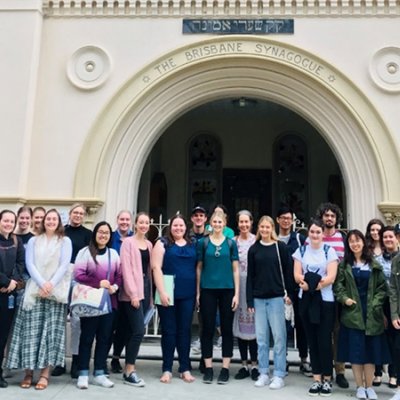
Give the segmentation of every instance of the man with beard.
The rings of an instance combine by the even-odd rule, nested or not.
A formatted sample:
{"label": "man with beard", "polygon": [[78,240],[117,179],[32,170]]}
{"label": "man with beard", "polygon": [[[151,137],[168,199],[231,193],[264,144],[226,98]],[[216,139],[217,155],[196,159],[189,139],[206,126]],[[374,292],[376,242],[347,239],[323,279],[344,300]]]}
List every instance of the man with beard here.
{"label": "man with beard", "polygon": [[[335,204],[327,202],[328,203],[322,203],[318,208],[316,212],[316,217],[322,220],[324,226],[323,233],[323,242],[328,245],[334,248],[340,261],[344,258],[344,247],[345,235],[337,229],[338,224],[342,221],[342,210]],[[339,387],[344,388],[348,388],[349,384],[345,376],[345,363],[340,363],[335,361],[336,382]],[[337,307],[333,339],[334,355],[336,361],[337,344],[340,324],[340,307]]]}

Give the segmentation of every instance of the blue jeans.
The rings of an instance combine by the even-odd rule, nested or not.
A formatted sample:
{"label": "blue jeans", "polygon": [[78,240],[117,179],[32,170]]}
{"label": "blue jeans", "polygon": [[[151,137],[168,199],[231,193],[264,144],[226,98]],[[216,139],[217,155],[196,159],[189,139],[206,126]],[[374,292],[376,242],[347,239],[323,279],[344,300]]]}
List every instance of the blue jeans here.
{"label": "blue jeans", "polygon": [[172,372],[175,348],[177,350],[179,363],[179,372],[191,371],[190,354],[191,330],[192,320],[195,302],[195,297],[183,299],[175,299],[175,305],[166,307],[157,305],[160,318],[162,333],[161,342],[163,362],[162,367],[163,372],[167,371]]}
{"label": "blue jeans", "polygon": [[254,298],[255,314],[255,324],[258,349],[259,370],[261,374],[268,374],[269,368],[269,351],[270,327],[272,332],[274,343],[273,351],[274,355],[274,376],[282,378],[286,376],[286,342],[287,338],[286,327],[284,312],[284,301],[282,297],[266,299]]}

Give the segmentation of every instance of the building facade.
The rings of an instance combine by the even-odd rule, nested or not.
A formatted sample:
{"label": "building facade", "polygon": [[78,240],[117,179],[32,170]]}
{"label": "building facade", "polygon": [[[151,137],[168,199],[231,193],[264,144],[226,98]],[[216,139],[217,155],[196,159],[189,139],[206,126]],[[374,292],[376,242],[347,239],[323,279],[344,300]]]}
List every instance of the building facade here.
{"label": "building facade", "polygon": [[[209,204],[223,201],[235,209],[247,207],[256,210],[256,214],[274,213],[281,203],[290,203],[305,220],[321,201],[334,200],[344,208],[347,226],[363,228],[371,217],[381,216],[390,224],[400,220],[400,39],[398,33],[400,18],[400,1],[221,1],[142,1],[0,0],[1,157],[2,177],[1,208],[18,206],[23,204],[65,208],[75,201],[83,201],[89,206],[91,222],[102,219],[113,221],[119,209],[150,209],[153,215],[187,211],[195,203]],[[184,21],[189,20],[196,27],[195,32],[183,33]],[[280,28],[287,22],[292,23],[293,30],[285,31]]]}

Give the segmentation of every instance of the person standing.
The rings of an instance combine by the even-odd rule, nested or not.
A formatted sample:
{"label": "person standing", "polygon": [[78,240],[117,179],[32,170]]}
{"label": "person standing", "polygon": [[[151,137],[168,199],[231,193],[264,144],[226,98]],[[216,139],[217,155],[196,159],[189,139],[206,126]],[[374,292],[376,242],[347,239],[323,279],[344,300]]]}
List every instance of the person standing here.
{"label": "person standing", "polygon": [[[399,243],[395,234],[394,226],[386,226],[380,230],[381,244],[383,251],[381,255],[375,258],[382,267],[388,285],[390,282],[391,271],[392,265],[392,261],[399,252]],[[391,319],[389,299],[387,298],[384,304],[385,328],[385,332],[388,340],[390,352],[393,360],[395,353],[395,349],[396,345],[395,341],[396,335],[396,331],[392,323],[390,324]],[[388,367],[389,383],[389,388],[393,389],[397,388],[397,380],[396,371],[393,363],[389,363]],[[375,386],[379,386],[382,382],[383,365],[376,364],[375,369],[375,376],[373,384]]]}
{"label": "person standing", "polygon": [[224,212],[216,211],[211,216],[210,223],[212,230],[209,236],[199,240],[197,244],[197,303],[200,307],[200,311],[203,324],[201,338],[202,356],[205,362],[205,370],[202,381],[207,384],[212,383],[214,377],[212,364],[213,348],[213,340],[216,322],[217,310],[219,310],[221,325],[222,347],[222,368],[218,377],[218,384],[226,384],[229,380],[229,369],[231,358],[233,354],[233,337],[232,328],[234,312],[239,304],[239,281],[238,252],[236,242],[224,236],[223,232],[226,225],[226,218]]}
{"label": "person standing", "polygon": [[382,255],[382,250],[380,232],[385,226],[381,220],[377,219],[373,219],[368,222],[365,235],[366,241],[368,247],[371,251],[374,257],[378,257]]}
{"label": "person standing", "polygon": [[[323,224],[323,243],[333,248],[337,254],[339,262],[344,258],[344,250],[345,234],[338,230],[337,226],[341,223],[343,218],[341,209],[335,204],[327,202],[329,203],[322,203],[318,208],[316,214],[316,218],[322,220]],[[345,376],[345,363],[338,362],[336,361],[337,347],[340,324],[341,305],[337,303],[337,308],[336,313],[333,337],[334,357],[334,365],[336,376],[336,384],[342,388],[349,388],[349,383]]]}
{"label": "person standing", "polygon": [[19,237],[20,237],[25,247],[28,242],[30,238],[34,236],[31,230],[32,228],[32,217],[33,213],[31,208],[26,206],[18,208],[17,215],[17,224],[14,233]]}
{"label": "person standing", "polygon": [[389,294],[391,317],[391,323],[394,329],[394,344],[395,342],[393,357],[393,362],[397,377],[396,390],[394,394],[389,400],[400,400],[400,254],[397,254],[392,261],[390,277],[389,288]]}
{"label": "person standing", "polygon": [[103,288],[107,290],[111,298],[112,312],[99,316],[81,317],[80,321],[81,332],[79,342],[79,355],[78,362],[79,374],[77,385],[78,389],[87,389],[89,382],[89,365],[93,342],[96,340],[94,355],[94,377],[93,382],[97,385],[107,388],[113,387],[114,383],[108,378],[104,369],[108,353],[112,332],[114,313],[117,308],[117,293],[119,288],[122,284],[122,279],[119,255],[115,250],[110,248],[112,230],[110,225],[105,221],[100,221],[94,228],[89,246],[80,250],[75,260],[74,273],[74,278],[77,283],[81,283],[96,289]]}
{"label": "person standing", "polygon": [[139,377],[136,372],[136,361],[139,350],[144,334],[144,317],[152,304],[151,259],[152,244],[145,238],[150,228],[150,218],[146,213],[141,212],[136,215],[135,222],[135,235],[124,239],[121,248],[121,263],[123,283],[119,298],[119,307],[123,310],[123,314],[126,318],[121,327],[127,331],[126,352],[126,363],[123,378],[124,383],[138,387],[146,386],[144,380]]}
{"label": "person standing", "polygon": [[8,368],[25,369],[25,376],[20,386],[25,389],[31,387],[34,369],[40,369],[40,376],[34,389],[41,390],[48,388],[50,368],[56,365],[64,366],[65,360],[65,353],[66,311],[71,278],[71,272],[70,262],[72,251],[72,245],[70,239],[64,236],[64,231],[59,213],[54,209],[50,209],[45,215],[42,225],[41,234],[30,239],[26,251],[26,265],[30,278],[26,284],[24,296],[21,305],[18,309],[13,331],[7,363]]}
{"label": "person standing", "polygon": [[[291,255],[301,246],[305,244],[305,238],[301,233],[293,231],[294,216],[293,212],[288,206],[283,206],[278,211],[276,220],[278,225],[278,239],[287,245]],[[296,341],[299,353],[300,361],[300,370],[304,375],[309,377],[312,376],[312,370],[308,361],[308,346],[305,331],[299,313],[299,297],[298,299],[299,286],[295,284],[293,298],[294,318]],[[292,265],[294,261],[291,259]]]}
{"label": "person standing", "polygon": [[[81,203],[76,203],[71,206],[69,213],[69,223],[64,228],[65,236],[69,237],[72,243],[72,253],[70,262],[74,264],[78,253],[81,249],[89,245],[92,235],[92,231],[83,226],[84,218],[86,214],[86,207]],[[70,344],[72,356],[71,370],[70,372],[71,378],[76,379],[79,373],[78,366],[79,341],[80,333],[80,325],[79,318],[72,315],[70,317],[70,331],[71,339]],[[65,366],[56,366],[52,372],[51,376],[60,376],[66,372]]]}
{"label": "person standing", "polygon": [[[249,210],[240,210],[237,215],[237,219],[239,235],[234,238],[238,247],[239,261],[240,288],[239,299],[239,305],[234,315],[233,326],[233,334],[237,339],[242,365],[234,379],[244,379],[250,376],[252,380],[256,381],[259,375],[258,368],[258,356],[254,317],[254,313],[249,313],[246,300],[247,275],[248,263],[248,251],[255,241],[255,236],[252,232],[253,217]],[[250,361],[248,357],[248,352],[250,355]]]}
{"label": "person standing", "polygon": [[356,398],[361,399],[377,400],[377,395],[372,387],[374,375],[375,364],[385,364],[391,360],[384,330],[384,318],[383,307],[387,294],[387,286],[381,265],[374,259],[363,234],[358,230],[352,230],[348,233],[345,245],[345,257],[339,265],[338,272],[334,287],[337,301],[343,304],[338,346],[338,360],[351,363],[353,372],[357,387]]}
{"label": "person standing", "polygon": [[207,218],[207,213],[204,207],[203,207],[199,205],[193,208],[191,213],[191,217],[192,227],[190,231],[190,237],[191,237],[197,240],[201,239],[203,237],[208,234],[205,227],[206,226]]}
{"label": "person standing", "polygon": [[[118,306],[117,314],[114,321],[112,342],[113,352],[111,363],[111,371],[114,373],[122,373],[123,370],[119,360],[122,352],[128,339],[128,332],[125,328],[126,316],[124,313],[124,308],[119,305]],[[126,238],[133,236],[132,225],[132,213],[128,210],[121,210],[117,215],[117,228],[112,235],[111,247],[120,255],[120,249],[123,242]]]}
{"label": "person standing", "polygon": [[41,226],[42,226],[42,222],[46,213],[46,209],[40,206],[38,206],[33,209],[32,216],[32,232],[35,236],[36,235],[40,234]]}
{"label": "person standing", "polygon": [[308,392],[309,396],[330,396],[332,392],[332,362],[333,358],[332,343],[332,338],[335,316],[335,303],[333,291],[333,284],[337,275],[338,257],[334,249],[323,242],[323,224],[322,220],[312,219],[308,228],[308,245],[299,247],[293,255],[294,263],[294,278],[300,288],[299,295],[300,300],[299,307],[300,313],[310,349],[311,366],[314,380]]}
{"label": "person standing", "polygon": [[[255,313],[255,325],[258,348],[259,368],[260,375],[255,383],[256,388],[268,385],[270,389],[282,389],[285,385],[284,378],[286,374],[286,356],[287,342],[284,303],[291,304],[290,297],[293,293],[293,270],[289,252],[286,245],[278,240],[275,230],[275,225],[272,218],[268,216],[262,216],[258,224],[256,241],[250,248],[248,252],[248,264],[246,288],[247,305],[250,313]],[[274,343],[273,347],[274,361],[274,368],[273,377],[271,381],[269,375],[269,347],[270,328],[272,332]]]}
{"label": "person standing", "polygon": [[[195,379],[191,373],[190,352],[191,326],[196,297],[196,243],[189,238],[189,231],[184,217],[177,213],[170,221],[167,235],[156,242],[152,254],[152,267],[154,282],[159,293],[161,304],[157,304],[162,330],[161,344],[163,357],[161,383],[170,383],[172,378],[172,369],[175,349],[177,350],[179,363],[179,371],[181,379],[187,383],[192,383]],[[168,293],[164,278],[172,275],[174,282],[173,294]]]}
{"label": "person standing", "polygon": [[0,212],[0,327],[0,388],[7,388],[8,382],[4,379],[2,370],[5,349],[10,333],[13,319],[15,313],[16,291],[23,281],[23,275],[25,268],[25,254],[24,247],[21,240],[16,237],[13,233],[16,223],[16,215],[11,210],[4,210]]}

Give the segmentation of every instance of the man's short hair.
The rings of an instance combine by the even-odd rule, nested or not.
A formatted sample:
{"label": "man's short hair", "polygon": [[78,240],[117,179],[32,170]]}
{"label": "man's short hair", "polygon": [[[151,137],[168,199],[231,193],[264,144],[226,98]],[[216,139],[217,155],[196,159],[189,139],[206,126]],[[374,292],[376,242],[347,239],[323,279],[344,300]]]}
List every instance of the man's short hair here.
{"label": "man's short hair", "polygon": [[292,217],[292,219],[294,214],[292,209],[288,206],[283,206],[279,208],[277,212],[277,217],[279,218],[281,215],[289,213],[290,213]]}

